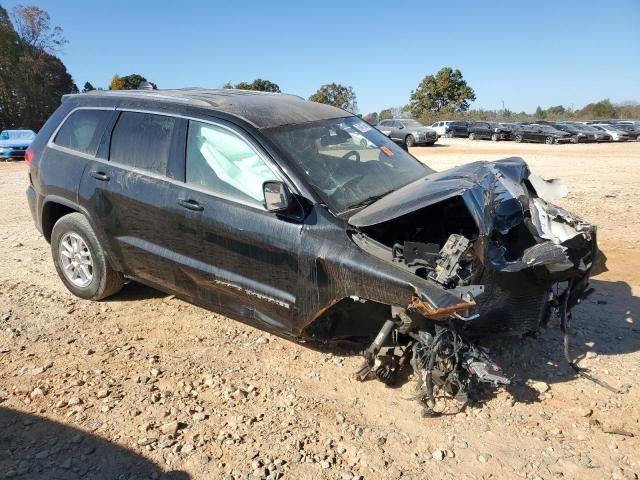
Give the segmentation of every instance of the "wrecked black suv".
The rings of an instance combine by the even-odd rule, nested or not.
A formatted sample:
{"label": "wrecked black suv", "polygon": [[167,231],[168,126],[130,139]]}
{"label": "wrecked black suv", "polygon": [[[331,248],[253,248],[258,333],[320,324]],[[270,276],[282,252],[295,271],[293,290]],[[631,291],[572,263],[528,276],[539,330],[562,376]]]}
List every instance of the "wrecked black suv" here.
{"label": "wrecked black suv", "polygon": [[51,246],[55,266],[62,281],[78,297],[99,300],[117,292],[129,278],[278,334],[316,342],[346,341],[368,346],[358,378],[376,377],[390,383],[401,368],[410,362],[422,386],[417,398],[429,409],[437,388],[464,401],[474,383],[509,383],[477,339],[490,332],[518,335],[534,331],[556,310],[562,317],[589,292],[588,281],[597,252],[594,226],[547,201],[563,193],[561,184],[534,176],[520,158],[468,164],[443,172],[432,171],[366,122],[344,111],[288,95],[240,91],[191,89],[144,92],[97,92],[67,96],[31,145],[28,199],[35,223]]}

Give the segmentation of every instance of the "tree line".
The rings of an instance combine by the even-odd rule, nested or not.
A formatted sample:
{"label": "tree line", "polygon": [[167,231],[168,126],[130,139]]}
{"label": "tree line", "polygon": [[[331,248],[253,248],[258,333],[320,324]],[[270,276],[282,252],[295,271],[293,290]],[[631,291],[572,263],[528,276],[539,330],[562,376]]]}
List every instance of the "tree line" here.
{"label": "tree line", "polygon": [[[0,5],[0,128],[27,128],[38,130],[59,105],[64,94],[78,93],[78,89],[63,63],[56,55],[66,43],[61,27],[53,26],[47,12],[35,6],[17,5],[10,14]],[[412,117],[426,124],[439,120],[493,120],[498,121],[619,118],[640,118],[640,105],[636,103],[616,105],[607,99],[587,105],[577,110],[558,105],[545,109],[538,107],[534,113],[514,112],[506,109],[498,110],[470,109],[471,103],[476,100],[475,92],[467,83],[459,69],[444,67],[435,73],[427,75],[410,94],[410,101],[406,105],[360,115],[369,123],[376,124],[381,120],[399,117]],[[335,106],[358,115],[358,103],[353,87],[334,82],[322,85],[308,100]],[[125,90],[138,89],[146,81],[146,88],[157,89],[157,85],[138,73],[126,75],[114,75],[107,88],[111,90]],[[251,82],[225,83],[221,88],[281,93],[280,85],[259,77]],[[88,80],[81,91],[85,93],[97,89]]]}
{"label": "tree line", "polygon": [[56,56],[56,52],[65,44],[62,29],[51,25],[48,13],[38,7],[18,5],[12,10],[11,15],[0,5],[0,128],[29,128],[38,130],[59,105],[62,95],[79,91],[62,61]]}

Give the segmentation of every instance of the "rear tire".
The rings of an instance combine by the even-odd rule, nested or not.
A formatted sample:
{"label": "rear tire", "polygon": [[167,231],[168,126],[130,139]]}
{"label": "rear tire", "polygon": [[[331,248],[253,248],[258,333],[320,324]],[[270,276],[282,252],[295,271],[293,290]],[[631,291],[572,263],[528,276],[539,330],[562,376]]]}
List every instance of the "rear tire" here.
{"label": "rear tire", "polygon": [[[119,291],[125,283],[123,275],[111,268],[104,250],[86,217],[79,213],[71,213],[60,218],[53,227],[51,238],[51,248],[55,267],[59,276],[69,291],[80,298],[92,300],[101,300]],[[79,272],[78,276],[74,279],[74,272]]]}
{"label": "rear tire", "polygon": [[415,139],[413,135],[410,134],[405,137],[405,144],[407,148],[410,148],[415,146]]}
{"label": "rear tire", "polygon": [[514,139],[516,143],[522,143],[523,138],[522,137],[522,136],[518,134],[519,135],[515,135]]}
{"label": "rear tire", "polygon": [[475,133],[470,133],[468,137],[471,140],[476,140],[476,136]]}

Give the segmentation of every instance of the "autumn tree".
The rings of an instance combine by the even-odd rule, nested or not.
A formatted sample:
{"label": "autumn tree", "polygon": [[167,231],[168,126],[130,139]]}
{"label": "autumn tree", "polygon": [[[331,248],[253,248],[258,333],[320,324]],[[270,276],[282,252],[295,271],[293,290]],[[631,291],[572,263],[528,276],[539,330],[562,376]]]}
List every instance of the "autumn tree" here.
{"label": "autumn tree", "polygon": [[418,86],[417,89],[411,92],[410,102],[406,109],[415,117],[419,117],[430,112],[446,112],[451,113],[467,111],[470,106],[470,102],[476,99],[474,91],[467,83],[464,79],[460,70],[449,67],[444,67],[437,72],[436,75],[427,75]]}
{"label": "autumn tree", "polygon": [[63,35],[63,31],[61,27],[57,26],[52,26],[49,14],[44,10],[36,6],[16,5],[12,11],[12,18],[16,32],[22,41],[27,45],[36,49],[52,54],[61,49],[67,42]]}
{"label": "autumn tree", "polygon": [[[139,74],[132,74],[121,77],[116,73],[112,78],[109,86],[109,90],[137,90],[142,82],[147,82],[149,81],[145,77]],[[149,82],[155,90],[157,86],[154,82]]]}
{"label": "autumn tree", "polygon": [[309,100],[334,106],[354,113],[357,112],[357,102],[355,92],[351,86],[345,86],[334,82],[334,83],[322,85],[314,94],[309,97]]}
{"label": "autumn tree", "polygon": [[5,9],[0,8],[0,127],[6,127],[39,129],[58,106],[63,95],[78,91],[64,64],[54,53],[65,43],[61,28],[52,26],[48,13],[37,7],[19,5],[14,8],[10,19]]}

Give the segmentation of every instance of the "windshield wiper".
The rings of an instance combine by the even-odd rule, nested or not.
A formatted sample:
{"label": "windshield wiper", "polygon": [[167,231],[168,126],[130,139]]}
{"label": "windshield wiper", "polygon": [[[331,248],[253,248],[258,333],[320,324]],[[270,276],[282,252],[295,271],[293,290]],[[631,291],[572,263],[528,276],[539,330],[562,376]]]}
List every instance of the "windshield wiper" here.
{"label": "windshield wiper", "polygon": [[353,204],[347,206],[347,210],[350,210],[358,208],[367,206],[375,202],[385,196],[392,192],[390,191],[391,192],[387,192],[384,194],[376,195],[368,197],[363,200]]}

